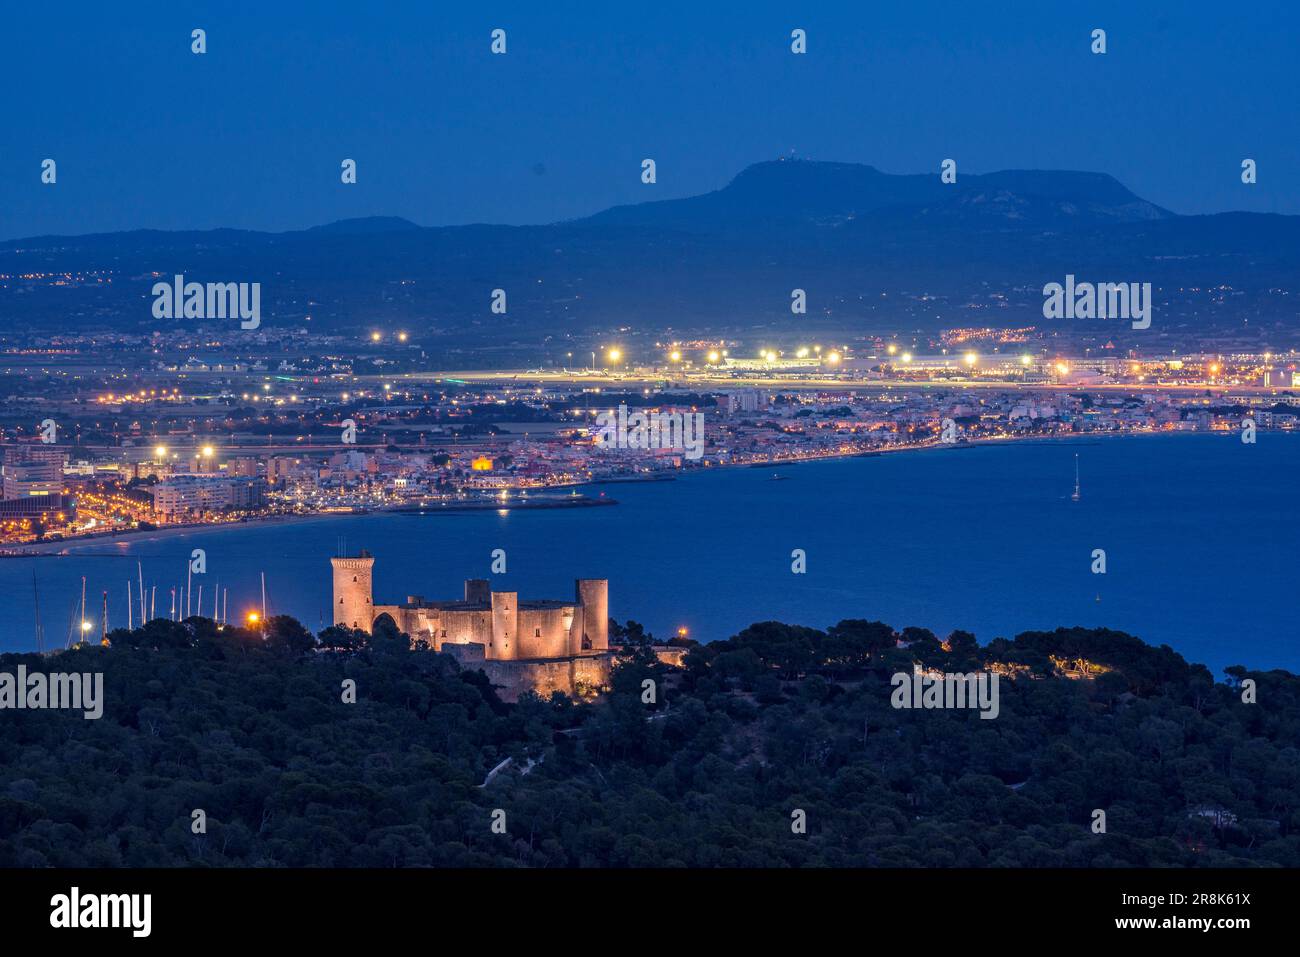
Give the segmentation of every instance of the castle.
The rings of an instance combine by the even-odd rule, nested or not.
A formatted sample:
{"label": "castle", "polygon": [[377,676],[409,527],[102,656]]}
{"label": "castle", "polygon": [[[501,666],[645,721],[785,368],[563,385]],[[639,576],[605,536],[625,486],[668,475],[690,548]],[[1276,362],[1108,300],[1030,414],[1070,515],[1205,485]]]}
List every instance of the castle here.
{"label": "castle", "polygon": [[374,557],[364,550],[357,556],[333,557],[333,623],[369,632],[382,615],[414,641],[456,657],[464,669],[484,671],[506,701],[529,689],[545,696],[556,690],[572,695],[607,686],[611,659],[608,644],[608,580],[578,579],[573,600],[519,600],[518,593],[493,591],[486,579],[465,580],[463,600],[432,601],[413,594],[401,605],[374,605],[372,588]]}

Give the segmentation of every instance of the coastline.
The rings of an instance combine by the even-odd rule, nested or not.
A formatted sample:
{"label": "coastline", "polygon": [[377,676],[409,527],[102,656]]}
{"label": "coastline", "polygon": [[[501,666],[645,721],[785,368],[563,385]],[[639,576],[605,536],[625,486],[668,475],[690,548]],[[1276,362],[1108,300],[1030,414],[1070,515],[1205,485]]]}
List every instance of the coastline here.
{"label": "coastline", "polygon": [[[117,546],[246,528],[273,525],[292,525],[372,514],[448,514],[495,510],[506,507],[512,510],[528,510],[617,505],[617,500],[596,498],[576,503],[546,501],[521,505],[517,499],[504,506],[494,502],[478,502],[447,506],[402,505],[360,512],[354,511],[324,512],[307,515],[277,515],[237,522],[168,526],[147,530],[134,529],[75,538],[7,546],[15,550],[0,558],[55,557],[73,552],[84,557],[94,557],[84,549],[109,545]],[[985,437],[949,444],[938,441],[842,453],[835,453],[765,462],[735,462],[667,474],[656,473],[649,476],[616,477],[540,488],[537,492],[612,484],[675,481],[698,472],[746,468],[779,469],[798,465],[912,452],[949,451],[987,446],[1070,440],[1209,435],[1204,431],[1170,431],[1119,431],[1041,435]],[[106,551],[97,554],[112,558],[113,553]]]}

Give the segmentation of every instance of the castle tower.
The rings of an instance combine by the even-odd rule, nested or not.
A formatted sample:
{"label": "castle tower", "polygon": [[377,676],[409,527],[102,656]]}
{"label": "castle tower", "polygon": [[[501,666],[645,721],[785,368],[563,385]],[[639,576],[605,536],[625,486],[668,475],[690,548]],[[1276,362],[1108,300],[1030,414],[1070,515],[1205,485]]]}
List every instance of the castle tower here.
{"label": "castle tower", "polygon": [[580,643],[580,650],[608,651],[608,579],[578,579],[576,583],[576,599],[582,606],[582,621],[583,633]]}
{"label": "castle tower", "polygon": [[486,657],[501,659],[513,659],[518,657],[518,631],[519,613],[517,592],[502,592],[492,591],[490,595],[491,607],[491,646]]}
{"label": "castle tower", "polygon": [[331,562],[333,569],[333,624],[358,629],[370,632],[374,616],[372,588],[372,573],[374,558],[364,549],[357,557],[332,557]]}

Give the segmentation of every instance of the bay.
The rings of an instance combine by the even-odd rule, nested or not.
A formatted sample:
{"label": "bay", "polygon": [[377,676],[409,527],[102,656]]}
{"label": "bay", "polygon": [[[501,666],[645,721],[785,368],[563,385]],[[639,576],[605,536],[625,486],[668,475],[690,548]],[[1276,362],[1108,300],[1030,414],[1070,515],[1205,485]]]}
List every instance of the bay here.
{"label": "bay", "polygon": [[[1300,671],[1295,608],[1295,560],[1300,520],[1293,490],[1300,459],[1300,436],[1262,432],[1253,447],[1227,435],[1167,435],[1008,442],[771,467],[698,470],[671,482],[598,484],[584,491],[617,499],[617,507],[331,517],[279,525],[242,525],[71,546],[66,557],[0,559],[0,583],[10,607],[0,623],[0,649],[35,648],[32,572],[36,572],[47,647],[61,647],[79,616],[81,577],[86,576],[87,616],[97,637],[104,590],[108,591],[110,628],[126,625],[127,580],[134,590],[139,560],[161,616],[169,612],[172,587],[184,591],[186,565],[193,548],[205,550],[203,614],[211,615],[215,587],[228,589],[230,619],[261,607],[260,574],[266,572],[270,613],[290,613],[318,631],[331,608],[329,558],[341,545],[374,553],[376,602],[460,597],[464,578],[482,577],[525,598],[571,598],[576,577],[608,577],[612,617],[640,621],[662,640],[684,626],[698,641],[725,638],[755,621],[775,620],[823,628],[847,617],[929,628],[942,637],[956,627],[974,632],[981,643],[1027,630],[1076,625],[1124,630],[1219,670],[1231,664]],[[508,573],[491,576],[491,552],[506,549]],[[1071,502],[1076,452],[1081,469],[1082,499]],[[791,572],[794,549],[806,552],[806,574]],[[1106,574],[1092,573],[1094,548],[1106,553]]]}

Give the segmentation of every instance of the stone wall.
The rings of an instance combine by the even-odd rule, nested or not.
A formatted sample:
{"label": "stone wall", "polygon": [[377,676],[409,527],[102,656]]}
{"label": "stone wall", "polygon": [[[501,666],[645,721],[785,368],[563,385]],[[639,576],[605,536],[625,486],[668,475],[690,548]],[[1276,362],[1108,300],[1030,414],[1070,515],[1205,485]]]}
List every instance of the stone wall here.
{"label": "stone wall", "polygon": [[574,697],[581,689],[594,690],[608,688],[612,658],[610,654],[591,654],[573,657],[527,661],[517,661],[484,659],[482,645],[448,646],[442,650],[456,657],[464,670],[482,670],[496,688],[499,696],[505,701],[514,702],[524,691],[533,690],[545,698],[557,690]]}

